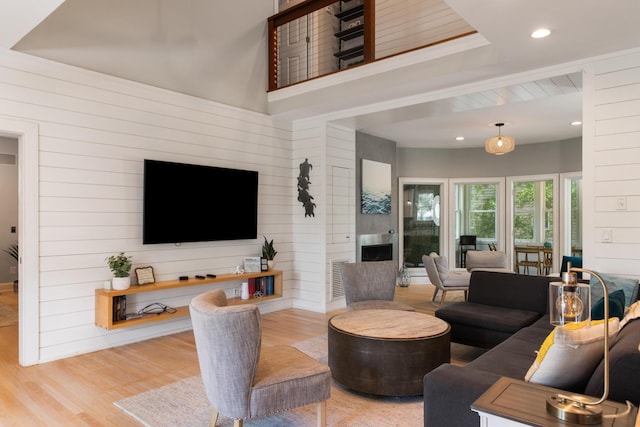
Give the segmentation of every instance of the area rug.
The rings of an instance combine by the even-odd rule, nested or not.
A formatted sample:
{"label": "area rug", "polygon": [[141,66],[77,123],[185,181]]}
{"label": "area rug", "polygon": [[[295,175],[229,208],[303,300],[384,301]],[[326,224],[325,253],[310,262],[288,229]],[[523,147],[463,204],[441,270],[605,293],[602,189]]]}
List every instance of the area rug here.
{"label": "area rug", "polygon": [[[200,376],[195,376],[115,402],[116,406],[145,426],[154,427],[196,427],[208,425],[211,411]],[[361,426],[365,427],[392,426],[414,426],[423,424],[423,405],[422,396],[402,397],[385,397],[356,393],[332,382],[331,397],[327,405],[327,426]],[[261,427],[276,426],[314,426],[316,422],[316,405],[313,404],[265,418],[244,421],[244,425]],[[300,350],[325,363],[327,356],[327,339],[326,334],[293,344]],[[221,416],[218,420],[217,426],[233,426],[233,420]]]}
{"label": "area rug", "polygon": [[0,304],[0,327],[10,326],[18,323],[18,311],[11,306],[1,303]]}

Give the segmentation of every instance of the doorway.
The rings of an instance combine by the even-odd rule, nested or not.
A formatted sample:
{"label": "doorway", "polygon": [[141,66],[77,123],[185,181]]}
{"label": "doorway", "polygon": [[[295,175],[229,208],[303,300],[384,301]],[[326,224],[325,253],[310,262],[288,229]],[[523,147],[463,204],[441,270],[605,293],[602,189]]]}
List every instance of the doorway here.
{"label": "doorway", "polygon": [[19,248],[19,259],[17,271],[19,279],[18,296],[18,310],[19,314],[18,329],[18,360],[21,365],[27,366],[39,363],[39,336],[40,332],[39,323],[40,312],[39,285],[39,189],[39,145],[38,126],[34,123],[5,118],[0,118],[0,137],[18,139],[18,225],[17,233]]}

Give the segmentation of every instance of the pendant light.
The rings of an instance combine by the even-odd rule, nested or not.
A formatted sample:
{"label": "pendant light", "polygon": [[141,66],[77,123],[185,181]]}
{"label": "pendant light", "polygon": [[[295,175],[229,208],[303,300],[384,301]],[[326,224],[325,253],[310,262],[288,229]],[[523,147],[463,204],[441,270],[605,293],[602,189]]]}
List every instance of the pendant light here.
{"label": "pendant light", "polygon": [[515,146],[515,141],[513,137],[501,135],[501,127],[504,126],[504,123],[496,123],[495,126],[498,127],[499,135],[489,138],[485,142],[485,149],[487,153],[497,155],[502,155],[510,152],[514,150]]}

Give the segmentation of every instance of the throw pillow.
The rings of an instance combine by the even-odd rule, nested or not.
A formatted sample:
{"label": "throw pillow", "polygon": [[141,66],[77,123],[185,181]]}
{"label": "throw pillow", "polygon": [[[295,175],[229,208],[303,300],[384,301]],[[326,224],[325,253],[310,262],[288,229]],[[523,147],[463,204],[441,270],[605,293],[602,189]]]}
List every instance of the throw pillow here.
{"label": "throw pillow", "polygon": [[430,253],[430,257],[434,258],[435,264],[441,281],[444,282],[449,276],[449,271],[447,258],[444,256],[439,256],[436,252]]}
{"label": "throw pillow", "polygon": [[[604,280],[609,293],[621,289],[625,292],[625,307],[627,307],[634,303],[638,298],[639,283],[638,279],[627,278],[608,274],[598,273]],[[593,275],[590,279],[592,307],[594,302],[596,302],[603,297],[603,290],[599,281]]]}
{"label": "throw pillow", "polygon": [[[586,383],[603,357],[604,325],[604,320],[591,322],[591,327],[585,327],[587,322],[572,323],[562,327],[556,327],[545,340],[539,350],[535,360],[525,376],[525,380],[532,382],[563,389],[571,388],[577,384],[582,384]],[[619,329],[619,321],[616,317],[609,320],[609,346],[613,345],[613,340]]]}
{"label": "throw pillow", "polygon": [[620,329],[621,329],[629,322],[640,317],[640,301],[637,301],[629,307],[623,319],[620,323]]}
{"label": "throw pillow", "polygon": [[[616,317],[621,320],[624,317],[625,309],[625,296],[624,291],[621,289],[608,294],[609,300],[609,318]],[[591,320],[600,320],[604,319],[604,296],[594,304],[592,304],[591,315]]]}

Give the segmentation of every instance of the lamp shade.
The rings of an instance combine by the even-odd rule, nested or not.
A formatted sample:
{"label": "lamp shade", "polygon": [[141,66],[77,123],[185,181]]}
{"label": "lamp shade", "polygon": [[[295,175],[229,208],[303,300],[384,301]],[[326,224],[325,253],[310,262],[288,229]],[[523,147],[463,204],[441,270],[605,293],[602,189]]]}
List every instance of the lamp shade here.
{"label": "lamp shade", "polygon": [[489,138],[485,141],[485,152],[496,155],[502,155],[510,152],[514,150],[515,146],[515,141],[513,137],[500,135]]}

